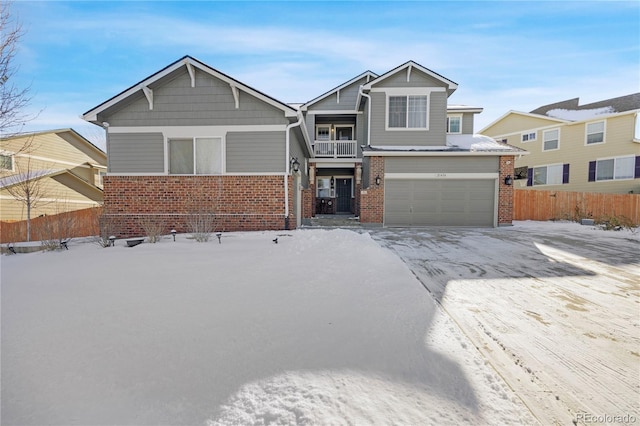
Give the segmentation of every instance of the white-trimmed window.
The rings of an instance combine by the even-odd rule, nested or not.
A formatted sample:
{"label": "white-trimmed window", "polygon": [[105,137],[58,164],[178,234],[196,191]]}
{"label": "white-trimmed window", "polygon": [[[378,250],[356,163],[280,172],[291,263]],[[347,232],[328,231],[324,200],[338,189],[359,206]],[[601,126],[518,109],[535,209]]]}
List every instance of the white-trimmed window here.
{"label": "white-trimmed window", "polygon": [[169,174],[192,174],[201,175],[222,174],[222,142],[221,138],[187,138],[179,139],[177,138],[168,140],[169,162]]}
{"label": "white-trimmed window", "polygon": [[330,132],[331,126],[329,125],[319,125],[317,126],[316,127],[316,140],[324,141],[328,141],[331,139]]}
{"label": "white-trimmed window", "polygon": [[539,167],[535,167],[533,170],[533,186],[542,185],[555,185],[563,183],[563,164],[558,164],[556,165],[551,165]]}
{"label": "white-trimmed window", "polygon": [[331,198],[333,195],[333,191],[331,187],[331,177],[317,177],[317,192],[316,196],[319,198]]}
{"label": "white-trimmed window", "polygon": [[598,121],[600,122],[586,123],[586,145],[602,143],[604,142],[605,125],[605,121]]}
{"label": "white-trimmed window", "polygon": [[454,134],[458,134],[462,133],[462,116],[460,115],[450,115],[452,116],[447,116],[447,133]]}
{"label": "white-trimmed window", "polygon": [[530,132],[526,133],[523,133],[521,136],[521,141],[524,142],[528,142],[535,141],[537,136],[537,133],[535,132]]}
{"label": "white-trimmed window", "polygon": [[543,132],[543,151],[555,150],[559,149],[559,145],[560,129],[555,129],[553,130],[548,130]]}
{"label": "white-trimmed window", "polygon": [[635,165],[636,160],[635,156],[625,156],[627,157],[622,157],[603,159],[595,161],[595,181],[602,181],[624,179],[634,179]]}
{"label": "white-trimmed window", "polygon": [[0,154],[0,170],[3,170],[14,171],[14,168],[13,155],[7,153],[4,153]]}
{"label": "white-trimmed window", "polygon": [[410,95],[406,96],[388,96],[388,128],[393,129],[427,129],[427,123],[428,101],[428,95]]}
{"label": "white-trimmed window", "polygon": [[635,116],[635,122],[634,137],[634,141],[636,142],[640,142],[640,113],[636,113]]}

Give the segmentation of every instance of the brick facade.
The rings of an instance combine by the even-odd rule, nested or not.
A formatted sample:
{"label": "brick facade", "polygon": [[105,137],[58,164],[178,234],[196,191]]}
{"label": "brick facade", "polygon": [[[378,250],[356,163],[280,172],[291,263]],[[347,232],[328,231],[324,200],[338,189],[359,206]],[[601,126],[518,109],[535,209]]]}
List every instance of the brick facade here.
{"label": "brick facade", "polygon": [[293,185],[293,177],[288,176],[289,194],[289,217],[285,219],[284,182],[283,176],[105,176],[104,181],[104,219],[113,222],[113,233],[119,237],[127,237],[144,235],[140,222],[144,220],[157,220],[169,229],[175,229],[179,232],[188,232],[187,219],[193,212],[214,214],[216,231],[241,231],[290,229],[296,227]]}
{"label": "brick facade", "polygon": [[[370,157],[369,181],[366,189],[361,190],[360,197],[360,222],[363,223],[383,224],[384,202],[384,157],[377,157]],[[375,179],[378,175],[381,181],[379,186],[375,184]]]}
{"label": "brick facade", "polygon": [[498,211],[498,225],[508,225],[512,224],[513,216],[514,185],[505,185],[505,178],[510,175],[513,180],[514,178],[514,156],[501,156],[500,159],[499,171],[500,169],[499,178]]}

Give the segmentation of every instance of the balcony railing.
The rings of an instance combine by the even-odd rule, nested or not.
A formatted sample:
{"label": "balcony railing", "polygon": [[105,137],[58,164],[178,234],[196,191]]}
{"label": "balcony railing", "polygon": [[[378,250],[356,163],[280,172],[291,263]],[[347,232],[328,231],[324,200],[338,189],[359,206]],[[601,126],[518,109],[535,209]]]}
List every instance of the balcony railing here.
{"label": "balcony railing", "polygon": [[314,144],[314,152],[316,157],[329,158],[356,158],[357,154],[357,140],[319,141],[316,140]]}

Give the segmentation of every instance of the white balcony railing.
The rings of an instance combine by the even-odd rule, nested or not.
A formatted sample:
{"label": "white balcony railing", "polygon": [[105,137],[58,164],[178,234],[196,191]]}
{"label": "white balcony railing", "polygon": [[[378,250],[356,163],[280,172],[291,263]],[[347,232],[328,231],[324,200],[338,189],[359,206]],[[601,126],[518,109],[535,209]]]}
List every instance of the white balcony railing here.
{"label": "white balcony railing", "polygon": [[353,140],[343,141],[345,140],[333,141],[318,141],[316,140],[314,144],[314,152],[316,157],[329,158],[356,158],[357,154],[357,141]]}

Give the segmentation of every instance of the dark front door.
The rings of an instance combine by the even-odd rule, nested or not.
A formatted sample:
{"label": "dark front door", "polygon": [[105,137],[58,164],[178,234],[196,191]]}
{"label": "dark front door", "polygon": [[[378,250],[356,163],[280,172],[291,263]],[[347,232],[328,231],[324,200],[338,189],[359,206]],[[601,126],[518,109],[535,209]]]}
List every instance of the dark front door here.
{"label": "dark front door", "polygon": [[352,178],[336,178],[336,199],[336,213],[347,213],[351,212],[351,205],[352,183]]}

